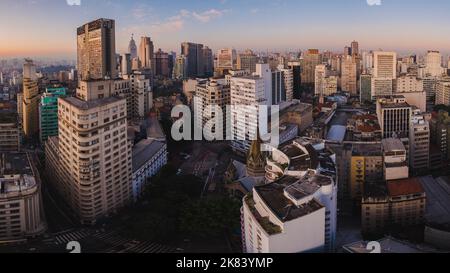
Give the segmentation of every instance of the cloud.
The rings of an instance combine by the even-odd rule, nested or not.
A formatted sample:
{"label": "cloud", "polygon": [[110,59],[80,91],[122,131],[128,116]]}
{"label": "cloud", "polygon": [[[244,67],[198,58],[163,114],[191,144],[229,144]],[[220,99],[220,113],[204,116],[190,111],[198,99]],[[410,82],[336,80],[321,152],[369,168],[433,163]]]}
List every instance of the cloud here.
{"label": "cloud", "polygon": [[382,4],[382,0],[367,0],[367,4],[370,6],[376,6],[374,5],[379,6]]}
{"label": "cloud", "polygon": [[67,5],[72,6],[80,6],[81,4],[81,0],[66,0]]}
{"label": "cloud", "polygon": [[226,13],[230,11],[228,10],[223,10],[211,9],[206,11],[198,13],[199,12],[192,12],[192,17],[201,22],[206,23],[212,20],[213,19],[221,17]]}

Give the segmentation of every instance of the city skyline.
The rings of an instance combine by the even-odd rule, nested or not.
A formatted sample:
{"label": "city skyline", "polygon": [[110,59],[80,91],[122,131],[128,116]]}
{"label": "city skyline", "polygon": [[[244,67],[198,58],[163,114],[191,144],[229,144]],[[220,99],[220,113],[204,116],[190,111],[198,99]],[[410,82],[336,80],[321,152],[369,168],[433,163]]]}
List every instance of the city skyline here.
{"label": "city skyline", "polygon": [[449,21],[445,16],[446,7],[450,7],[448,1],[409,1],[406,7],[402,1],[383,0],[380,5],[369,5],[366,0],[331,1],[294,1],[290,0],[262,1],[251,0],[241,1],[228,0],[200,1],[127,1],[105,0],[81,1],[79,5],[67,5],[78,1],[54,0],[25,0],[13,1],[7,0],[0,3],[0,22],[4,27],[0,28],[0,36],[8,38],[8,42],[0,46],[0,57],[43,57],[74,58],[76,54],[76,44],[72,41],[76,34],[74,29],[86,22],[100,17],[114,19],[117,25],[117,53],[125,53],[132,33],[137,41],[140,36],[150,36],[155,43],[155,49],[179,52],[180,43],[186,41],[202,43],[211,47],[214,51],[220,48],[231,47],[241,50],[248,48],[259,50],[277,50],[281,51],[314,48],[325,50],[342,51],[342,46],[353,40],[359,40],[362,50],[394,50],[404,54],[425,52],[430,49],[439,50],[447,55],[450,41],[440,38],[445,31],[445,23]]}

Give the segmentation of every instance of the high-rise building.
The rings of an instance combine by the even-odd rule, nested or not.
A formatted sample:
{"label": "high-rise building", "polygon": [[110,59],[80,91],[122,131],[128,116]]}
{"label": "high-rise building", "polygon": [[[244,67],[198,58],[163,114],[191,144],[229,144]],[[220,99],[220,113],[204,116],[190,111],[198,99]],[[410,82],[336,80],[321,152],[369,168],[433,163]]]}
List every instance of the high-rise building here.
{"label": "high-rise building", "polygon": [[173,78],[176,79],[184,79],[188,78],[188,72],[187,59],[184,55],[180,55],[176,57],[174,67],[173,74]]}
{"label": "high-rise building", "polygon": [[22,103],[23,117],[23,128],[25,137],[30,138],[37,135],[39,130],[39,106],[39,90],[35,66],[32,60],[27,60],[23,66],[23,99]]}
{"label": "high-rise building", "polygon": [[324,64],[319,64],[321,65],[317,65],[315,69],[315,96],[323,96],[323,84],[322,84],[324,80],[327,75],[327,66]]}
{"label": "high-rise building", "polygon": [[13,153],[0,153],[0,206],[1,210],[0,217],[0,241],[12,241],[21,240],[38,236],[45,232],[47,226],[44,215],[39,174],[33,163],[32,156],[25,153]]}
{"label": "high-rise building", "polygon": [[203,44],[198,44],[185,42],[181,44],[181,54],[185,56],[187,60],[187,77],[203,77],[205,74],[203,61],[205,52],[203,50]]}
{"label": "high-rise building", "polygon": [[400,179],[404,179],[409,177],[409,163],[407,157],[407,151],[405,146],[400,139],[396,138],[386,138],[382,140],[383,161],[384,163],[383,167],[384,179],[387,181]]}
{"label": "high-rise building", "polygon": [[20,150],[21,136],[21,128],[19,118],[16,110],[13,103],[3,102],[0,105],[0,151],[16,151],[16,152]]}
{"label": "high-rise building", "polygon": [[447,82],[439,81],[436,86],[436,105],[445,105],[450,106],[450,82]]}
{"label": "high-rise building", "polygon": [[430,129],[429,122],[419,113],[413,116],[411,125],[410,134],[410,165],[412,170],[416,172],[421,171],[425,171],[429,169],[430,140]]}
{"label": "high-rise building", "polygon": [[398,77],[395,81],[395,90],[394,95],[399,95],[404,96],[409,104],[418,108],[423,112],[427,111],[426,99],[427,95],[424,89],[424,85],[422,80],[413,75],[405,75]]}
{"label": "high-rise building", "polygon": [[139,47],[139,59],[141,63],[142,68],[153,69],[154,69],[154,46],[153,42],[150,37],[141,37],[141,39]]}
{"label": "high-rise building", "polygon": [[374,75],[373,73],[374,78],[381,78],[392,79],[392,80],[396,79],[397,75],[396,71],[397,63],[397,54],[394,52],[390,52],[378,51],[373,53],[374,55]]}
{"label": "high-rise building", "polygon": [[115,79],[117,77],[117,73],[115,41],[115,21],[107,19],[99,19],[81,26],[77,29],[78,61],[77,67],[79,72],[80,80],[87,80],[92,79],[95,80],[109,78]]}
{"label": "high-rise building", "polygon": [[428,52],[425,58],[425,75],[434,77],[438,77],[442,76],[445,72],[445,70],[442,66],[442,56],[439,51],[428,51]]}
{"label": "high-rise building", "polygon": [[359,43],[357,41],[353,41],[351,44],[351,54],[354,58],[355,57],[359,55]]}
{"label": "high-rise building", "polygon": [[250,74],[256,72],[256,65],[258,62],[258,58],[256,54],[254,54],[251,50],[247,50],[243,53],[238,54],[237,59],[237,69],[240,70],[245,70],[249,72]]}
{"label": "high-rise building", "polygon": [[216,72],[221,75],[222,75],[227,72],[227,71],[236,69],[237,63],[237,57],[236,52],[234,49],[230,48],[224,48],[226,49],[222,49],[218,50],[217,55],[217,61]]}
{"label": "high-rise building", "polygon": [[342,91],[348,92],[352,95],[356,95],[358,91],[357,86],[357,64],[354,58],[350,57],[346,57],[342,62],[341,73],[341,87]]}
{"label": "high-rise building", "polygon": [[39,127],[40,139],[41,143],[45,143],[48,138],[49,137],[58,135],[58,98],[61,97],[66,96],[66,88],[62,87],[52,87],[47,89],[42,95],[41,100],[39,106]]}
{"label": "high-rise building", "polygon": [[154,70],[154,74],[155,76],[159,76],[167,78],[170,76],[169,73],[169,54],[159,49],[154,55],[154,65],[155,63]]}
{"label": "high-rise building", "polygon": [[202,50],[202,58],[203,72],[203,76],[208,77],[212,77],[214,73],[214,57],[212,51],[209,47],[205,46]]}
{"label": "high-rise building", "polygon": [[127,53],[122,55],[121,56],[121,75],[124,76],[124,75],[128,75],[133,71],[132,66],[132,61],[131,54]]}
{"label": "high-rise building", "polygon": [[129,43],[128,49],[128,53],[130,54],[131,59],[137,58],[138,56],[137,47],[134,39],[134,35],[133,34]]}
{"label": "high-rise building", "polygon": [[300,99],[301,97],[301,63],[298,61],[294,62],[288,62],[288,67],[291,71],[292,69],[293,79],[293,89],[294,99]]}
{"label": "high-rise building", "polygon": [[293,71],[290,69],[284,68],[284,66],[280,65],[278,68],[279,71],[281,71],[284,79],[285,97],[285,101],[289,102],[293,100],[294,96],[294,91],[293,93],[294,88],[293,81]]}
{"label": "high-rise building", "polygon": [[315,49],[310,49],[304,54],[303,59],[301,75],[301,85],[306,84],[306,85],[315,83],[315,67],[321,63],[321,57],[319,53],[319,50]]}
{"label": "high-rise building", "polygon": [[399,137],[397,138],[409,137],[409,133],[411,121],[412,113],[412,109],[403,96],[390,96],[377,99],[377,115],[380,126],[382,130],[382,137],[384,138]]}
{"label": "high-rise building", "polygon": [[[123,97],[125,90],[129,90],[129,80],[94,80],[85,81],[81,80],[75,97],[58,98],[58,137],[49,137],[46,146],[46,169],[52,174],[50,179],[53,186],[76,214],[82,224],[95,224],[98,219],[110,215],[130,202],[132,194],[132,185],[131,176],[132,172],[130,144],[127,137],[127,100]],[[103,56],[110,50],[104,48],[98,53]],[[115,35],[112,27],[111,38]],[[87,75],[92,75],[88,69]],[[112,21],[106,21],[106,25]],[[86,31],[90,30],[86,26]],[[105,22],[101,20],[96,22]]]}
{"label": "high-rise building", "polygon": [[[212,79],[211,81],[199,83],[196,87],[194,104],[197,112],[202,114],[197,116],[198,120],[197,123],[203,128],[205,136],[207,140],[218,140],[225,139],[225,124],[226,118],[223,113],[226,113],[226,106],[230,104],[230,86],[226,84],[225,79]],[[221,124],[222,128],[216,128],[215,124]],[[211,120],[215,120],[214,124],[210,122]]]}
{"label": "high-rise building", "polygon": [[372,99],[372,93],[371,89],[372,85],[372,76],[369,74],[362,74],[360,77],[360,102],[362,103],[366,103],[371,101]]}

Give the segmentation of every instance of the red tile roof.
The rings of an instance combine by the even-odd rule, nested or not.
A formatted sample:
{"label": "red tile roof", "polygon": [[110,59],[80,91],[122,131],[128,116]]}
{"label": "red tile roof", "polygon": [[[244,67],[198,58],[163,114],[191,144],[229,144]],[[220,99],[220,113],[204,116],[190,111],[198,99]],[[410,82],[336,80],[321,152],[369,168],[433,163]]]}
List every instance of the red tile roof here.
{"label": "red tile roof", "polygon": [[419,194],[424,192],[424,190],[419,179],[417,178],[407,178],[409,179],[396,180],[392,181],[388,181],[387,184],[389,195],[392,197],[398,196],[415,194]]}

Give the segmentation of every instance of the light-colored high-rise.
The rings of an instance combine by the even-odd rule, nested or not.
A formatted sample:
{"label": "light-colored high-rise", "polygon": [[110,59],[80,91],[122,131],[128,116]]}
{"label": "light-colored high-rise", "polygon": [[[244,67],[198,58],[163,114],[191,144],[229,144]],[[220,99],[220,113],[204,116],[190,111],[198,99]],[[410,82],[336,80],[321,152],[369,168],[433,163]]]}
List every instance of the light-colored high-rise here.
{"label": "light-colored high-rise", "polygon": [[258,61],[258,58],[256,54],[255,54],[250,50],[246,50],[244,53],[238,54],[237,61],[237,69],[241,70],[245,70],[249,72],[250,74],[256,72],[256,65]]}
{"label": "light-colored high-rise", "polygon": [[436,105],[450,105],[450,82],[447,82],[439,81],[436,86]]}
{"label": "light-colored high-rise", "polygon": [[429,167],[430,138],[430,129],[429,122],[425,119],[423,115],[417,114],[412,117],[410,133],[410,165],[413,171],[427,171]]}
{"label": "light-colored high-rise", "polygon": [[394,52],[390,52],[378,51],[373,53],[374,55],[374,71],[373,75],[375,78],[379,78],[396,79],[397,75],[396,71],[397,63],[397,54]]}
{"label": "light-colored high-rise", "polygon": [[301,75],[301,80],[302,84],[314,84],[315,82],[315,67],[321,63],[321,57],[318,49],[310,49],[303,55],[303,59]]}
{"label": "light-colored high-rise", "polygon": [[188,72],[187,59],[184,55],[180,55],[176,57],[174,67],[173,74],[173,78],[178,79],[184,79],[188,77]]}
{"label": "light-colored high-rise", "polygon": [[139,47],[139,59],[143,68],[152,69],[154,68],[154,63],[153,65],[154,59],[154,45],[150,37],[141,37],[141,39]]}
{"label": "light-colored high-rise", "polygon": [[221,49],[217,51],[217,65],[216,69],[223,70],[233,70],[236,68],[237,60],[236,50],[229,48],[224,48],[226,49]]}
{"label": "light-colored high-rise", "polygon": [[410,105],[418,107],[422,112],[426,112],[427,108],[426,104],[427,96],[426,92],[424,91],[424,87],[423,80],[418,78],[413,75],[405,75],[397,78],[395,81],[396,91],[395,89],[394,95],[400,95],[405,97],[407,101]]}
{"label": "light-colored high-rise", "polygon": [[23,128],[25,137],[30,138],[37,135],[39,131],[39,100],[40,98],[38,84],[36,73],[36,69],[34,63],[30,60],[26,60],[26,61],[23,67],[23,99],[22,103],[23,117]]}
{"label": "light-colored high-rise", "polygon": [[436,77],[440,77],[445,71],[443,67],[442,66],[442,56],[440,52],[438,51],[428,51],[426,56],[425,59],[425,74],[429,76]]}
{"label": "light-colored high-rise", "polygon": [[84,80],[95,80],[109,78],[115,79],[117,76],[117,65],[115,45],[115,21],[107,19],[99,19],[82,26],[77,29],[78,61],[77,65],[79,74],[79,79]]}
{"label": "light-colored high-rise", "polygon": [[[129,203],[132,196],[132,184],[131,145],[128,141],[127,134],[127,104],[130,100],[128,96],[129,90],[129,80],[124,80],[81,80],[75,97],[59,98],[58,103],[58,136],[49,138],[46,144],[46,164],[47,172],[51,173],[51,182],[76,215],[82,224],[95,224],[99,219],[112,214]],[[99,54],[104,54],[109,50],[105,49]],[[110,35],[114,38],[114,31]]]}
{"label": "light-colored high-rise", "polygon": [[134,34],[131,38],[130,43],[129,41],[128,51],[129,55],[130,53],[131,59],[137,58],[138,56],[136,43],[134,39]]}
{"label": "light-colored high-rise", "polygon": [[348,56],[342,61],[341,74],[341,87],[342,91],[348,92],[353,95],[356,95],[358,91],[357,84],[357,64],[355,60],[355,58],[349,57]]}

